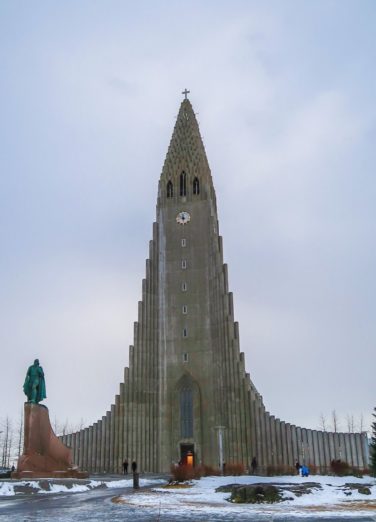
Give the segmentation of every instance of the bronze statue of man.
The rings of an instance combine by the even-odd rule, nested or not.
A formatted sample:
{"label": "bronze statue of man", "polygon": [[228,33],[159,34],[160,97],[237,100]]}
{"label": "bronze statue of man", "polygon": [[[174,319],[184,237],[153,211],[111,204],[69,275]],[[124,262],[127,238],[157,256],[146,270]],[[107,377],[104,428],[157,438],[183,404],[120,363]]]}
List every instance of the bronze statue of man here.
{"label": "bronze statue of man", "polygon": [[46,398],[46,389],[43,369],[39,364],[39,360],[35,358],[34,364],[28,368],[23,388],[24,392],[26,395],[29,402],[37,404],[41,401]]}

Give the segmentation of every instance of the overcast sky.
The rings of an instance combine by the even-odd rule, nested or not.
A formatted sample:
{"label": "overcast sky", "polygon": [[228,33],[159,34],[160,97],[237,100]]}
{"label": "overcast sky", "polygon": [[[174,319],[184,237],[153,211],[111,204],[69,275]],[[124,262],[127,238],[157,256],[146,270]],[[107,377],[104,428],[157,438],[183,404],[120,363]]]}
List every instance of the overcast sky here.
{"label": "overcast sky", "polygon": [[346,431],[346,415],[353,415],[358,423],[362,411],[367,421],[376,402],[375,370],[376,366],[376,245],[376,145],[376,5],[373,0],[303,1],[65,1],[0,1],[0,344],[2,364],[0,418],[18,415],[25,399],[21,389],[27,368],[38,356],[46,374],[47,400],[51,418],[77,426],[81,419],[90,424],[105,414],[119,388],[128,359],[128,346],[133,343],[133,329],[155,213],[158,181],[184,89],[191,89],[190,99],[198,117],[217,194],[220,227],[243,351],[246,355],[246,366],[269,411],[286,421],[317,429],[321,411],[328,417],[335,408]]}

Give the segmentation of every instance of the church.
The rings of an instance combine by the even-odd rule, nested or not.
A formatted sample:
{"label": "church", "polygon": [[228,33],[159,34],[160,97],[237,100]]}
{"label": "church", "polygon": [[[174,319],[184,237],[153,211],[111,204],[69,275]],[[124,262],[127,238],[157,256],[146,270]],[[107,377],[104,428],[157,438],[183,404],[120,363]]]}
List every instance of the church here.
{"label": "church", "polygon": [[244,355],[240,349],[238,323],[234,319],[233,296],[228,287],[228,267],[223,261],[222,238],[219,234],[216,198],[211,172],[194,111],[185,91],[159,181],[156,216],[142,287],[142,299],[138,305],[138,320],[134,324],[134,340],[129,349],[129,366],[124,369],[124,378],[109,410],[94,424],[75,433],[64,435],[61,440],[73,450],[74,462],[89,472],[120,473],[124,459],[136,460],[140,471],[167,472],[174,463],[187,461],[219,468],[225,463],[242,464],[248,468],[252,459],[256,457],[260,474],[292,467],[297,459],[325,473],[333,459],[345,461],[351,466],[362,469],[368,465],[368,445],[366,433],[333,433],[302,428],[281,420],[268,412],[247,371]]}

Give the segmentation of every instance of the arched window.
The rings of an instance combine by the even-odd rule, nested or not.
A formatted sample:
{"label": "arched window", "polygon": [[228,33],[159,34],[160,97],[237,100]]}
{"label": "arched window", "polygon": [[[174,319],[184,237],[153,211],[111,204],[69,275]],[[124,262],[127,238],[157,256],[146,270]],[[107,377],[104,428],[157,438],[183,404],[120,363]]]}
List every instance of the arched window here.
{"label": "arched window", "polygon": [[180,389],[180,409],[181,431],[181,438],[189,438],[193,437],[193,393],[191,388],[187,386]]}
{"label": "arched window", "polygon": [[170,179],[167,184],[167,198],[172,198],[173,196],[173,185]]}
{"label": "arched window", "polygon": [[183,171],[180,176],[180,196],[186,196],[186,173]]}
{"label": "arched window", "polygon": [[196,177],[195,176],[193,183],[193,193],[194,195],[198,195],[200,191],[199,183],[199,179]]}

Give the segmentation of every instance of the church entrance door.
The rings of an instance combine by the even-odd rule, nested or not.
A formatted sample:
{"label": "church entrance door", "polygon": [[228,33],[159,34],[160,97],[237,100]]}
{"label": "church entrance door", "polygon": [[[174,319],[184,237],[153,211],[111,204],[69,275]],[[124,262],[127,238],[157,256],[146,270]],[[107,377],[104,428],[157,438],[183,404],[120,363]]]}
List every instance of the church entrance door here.
{"label": "church entrance door", "polygon": [[182,444],[180,445],[181,455],[181,463],[184,465],[194,466],[195,462],[194,461],[194,444]]}

